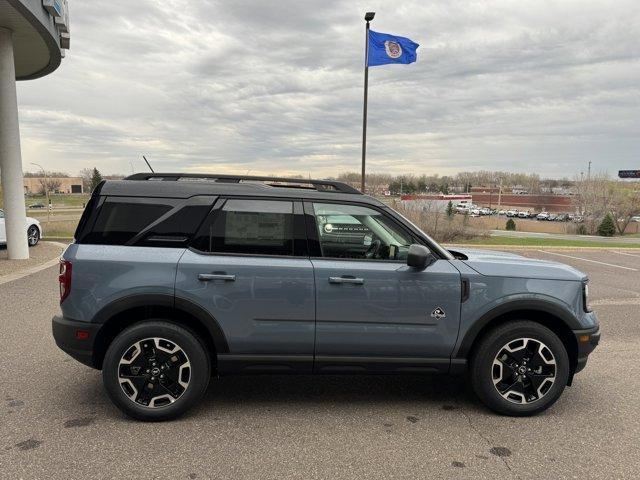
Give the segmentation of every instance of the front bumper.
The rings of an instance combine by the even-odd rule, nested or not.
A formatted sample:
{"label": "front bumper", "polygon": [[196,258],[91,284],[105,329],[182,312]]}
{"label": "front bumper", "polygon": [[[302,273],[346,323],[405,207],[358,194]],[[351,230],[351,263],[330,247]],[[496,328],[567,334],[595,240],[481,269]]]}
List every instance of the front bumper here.
{"label": "front bumper", "polygon": [[101,325],[94,324],[69,320],[61,316],[54,316],[52,319],[52,328],[53,336],[58,347],[75,359],[84,364],[93,368],[98,368],[94,361],[94,347],[97,335]]}
{"label": "front bumper", "polygon": [[578,351],[576,368],[574,373],[580,372],[586,365],[588,357],[598,345],[601,337],[599,326],[597,326],[590,329],[582,330],[574,330],[573,332],[576,337],[578,347]]}

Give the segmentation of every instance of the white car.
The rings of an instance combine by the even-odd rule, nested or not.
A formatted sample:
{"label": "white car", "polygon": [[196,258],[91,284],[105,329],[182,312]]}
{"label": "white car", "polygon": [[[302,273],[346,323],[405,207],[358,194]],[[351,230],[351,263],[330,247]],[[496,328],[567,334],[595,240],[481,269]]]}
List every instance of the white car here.
{"label": "white car", "polygon": [[[39,221],[31,217],[27,217],[26,226],[26,230],[28,241],[29,246],[36,246],[42,236],[42,229]],[[6,239],[5,216],[4,211],[0,209],[0,245],[6,244],[7,239]]]}
{"label": "white car", "polygon": [[530,215],[528,211],[520,211],[517,216],[520,218],[529,218]]}
{"label": "white car", "polygon": [[549,219],[550,216],[548,212],[541,212],[536,216],[537,220],[549,220]]}
{"label": "white car", "polygon": [[507,217],[514,217],[518,216],[518,211],[516,210],[508,210],[506,213]]}

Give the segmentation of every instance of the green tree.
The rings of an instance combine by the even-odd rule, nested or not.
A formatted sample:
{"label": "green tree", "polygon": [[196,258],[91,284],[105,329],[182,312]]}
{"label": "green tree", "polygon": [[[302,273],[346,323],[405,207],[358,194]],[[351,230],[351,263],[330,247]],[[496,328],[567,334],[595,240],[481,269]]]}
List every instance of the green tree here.
{"label": "green tree", "polygon": [[453,201],[449,201],[446,208],[446,213],[449,219],[452,219],[454,215],[454,208],[452,202]]}
{"label": "green tree", "polygon": [[614,221],[611,215],[607,214],[603,219],[599,226],[598,225],[597,234],[601,236],[610,237],[615,234],[616,228]]}
{"label": "green tree", "polygon": [[90,191],[93,192],[96,187],[103,181],[103,178],[101,174],[98,170],[97,168],[94,168],[92,172],[90,186]]}
{"label": "green tree", "polygon": [[516,224],[514,220],[510,218],[509,218],[506,223],[506,230],[511,231],[515,231],[516,229]]}

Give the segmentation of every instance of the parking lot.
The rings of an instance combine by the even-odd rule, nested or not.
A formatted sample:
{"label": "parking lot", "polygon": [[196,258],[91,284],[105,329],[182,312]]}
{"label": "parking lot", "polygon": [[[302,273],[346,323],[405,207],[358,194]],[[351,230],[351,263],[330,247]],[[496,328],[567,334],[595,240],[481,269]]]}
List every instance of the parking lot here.
{"label": "parking lot", "polygon": [[0,478],[261,478],[332,478],[637,478],[640,467],[640,402],[637,395],[640,390],[640,250],[556,250],[532,249],[521,252],[526,256],[567,263],[589,273],[591,280],[591,303],[599,314],[603,337],[587,366],[552,409],[534,418],[496,417],[474,399],[463,378],[410,376],[406,377],[241,377],[213,380],[204,404],[179,421],[158,424],[140,423],[126,419],[109,401],[103,391],[100,372],[82,366],[57,349],[50,332],[50,317],[59,310],[55,267],[0,286],[0,351],[2,356],[0,410]]}

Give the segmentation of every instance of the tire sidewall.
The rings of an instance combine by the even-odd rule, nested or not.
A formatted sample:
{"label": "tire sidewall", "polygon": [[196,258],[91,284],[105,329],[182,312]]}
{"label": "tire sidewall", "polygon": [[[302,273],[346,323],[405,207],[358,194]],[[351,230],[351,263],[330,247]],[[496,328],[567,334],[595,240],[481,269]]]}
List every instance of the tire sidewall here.
{"label": "tire sidewall", "polygon": [[40,239],[40,231],[37,226],[33,225],[28,228],[27,235],[29,238],[29,232],[32,228],[35,229],[36,233],[35,242],[32,244],[28,239],[28,243],[29,247],[33,247],[37,245],[39,243]]}
{"label": "tire sidewall", "polygon": [[[556,402],[563,392],[567,384],[570,372],[569,358],[565,346],[556,334],[547,328],[534,322],[526,321],[517,321],[499,327],[487,335],[482,341],[472,360],[471,379],[474,390],[483,402],[493,410],[502,414],[516,416],[525,416],[535,414],[547,409]],[[553,353],[556,363],[556,378],[551,388],[540,400],[527,404],[517,404],[509,401],[500,395],[493,384],[492,375],[493,360],[503,346],[518,338],[531,338],[543,342]]]}
{"label": "tire sidewall", "polygon": [[[197,404],[205,394],[210,378],[210,361],[205,348],[193,332],[179,325],[162,320],[149,320],[134,325],[126,329],[117,336],[110,345],[104,358],[102,372],[104,386],[110,398],[117,407],[127,415],[140,420],[153,421],[169,420],[178,417]],[[171,404],[162,407],[152,408],[140,405],[131,400],[123,391],[118,380],[119,363],[122,356],[136,341],[151,337],[160,337],[176,343],[186,354],[191,365],[191,375],[188,387],[181,397]]]}

